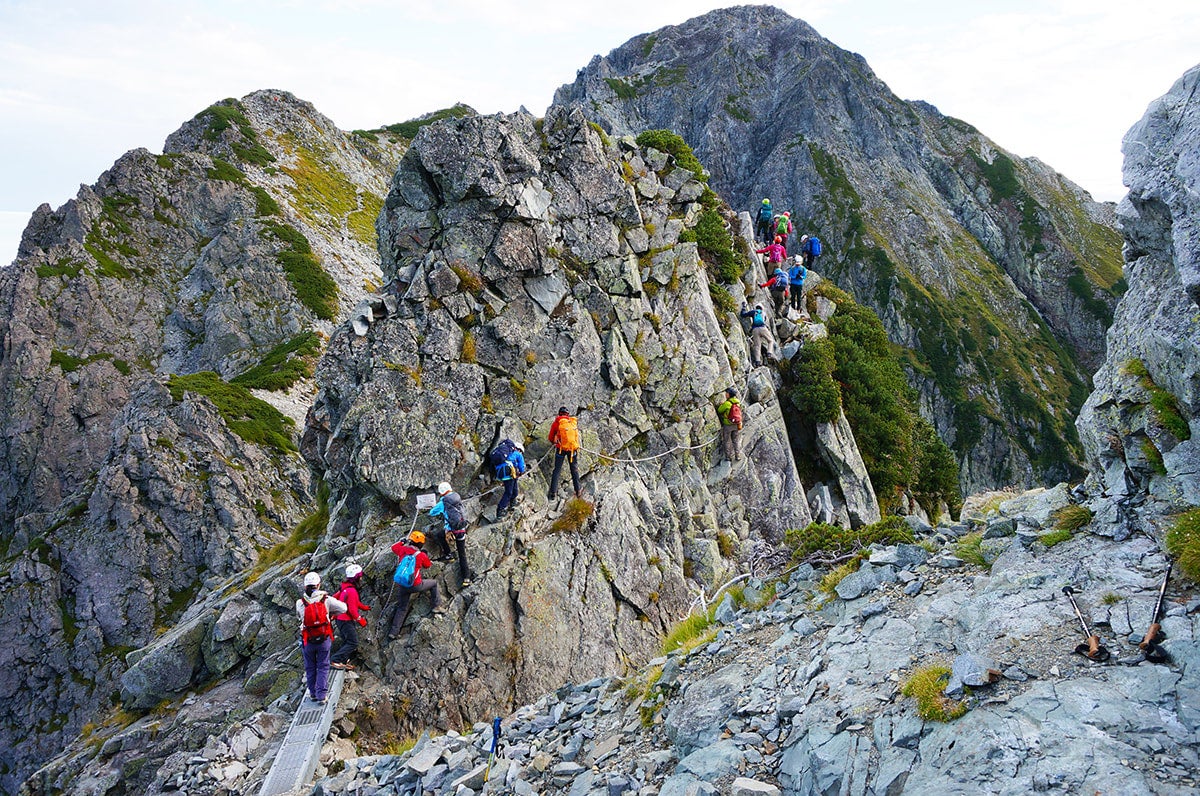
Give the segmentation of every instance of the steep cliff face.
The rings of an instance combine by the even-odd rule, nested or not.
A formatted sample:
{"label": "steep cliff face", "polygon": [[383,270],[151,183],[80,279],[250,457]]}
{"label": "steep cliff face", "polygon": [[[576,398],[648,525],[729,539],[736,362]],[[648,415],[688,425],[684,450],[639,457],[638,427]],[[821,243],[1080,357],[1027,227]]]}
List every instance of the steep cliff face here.
{"label": "steep cliff face", "polygon": [[[488,710],[645,659],[692,599],[695,582],[712,584],[810,518],[771,379],[765,368],[748,373],[745,337],[726,311],[715,310],[697,245],[680,240],[700,215],[704,184],[665,153],[601,135],[579,112],[553,107],[541,122],[526,114],[446,122],[418,134],[393,181],[380,224],[385,276],[399,288],[364,337],[345,326],[334,334],[316,375],[320,388],[302,449],[332,486],[335,526],[346,528],[357,549],[376,550],[376,571],[389,573],[394,561],[386,546],[408,531],[415,496],[447,478],[467,497],[471,516],[481,521],[466,543],[476,584],[460,590],[447,572],[452,600],[449,618],[426,618],[421,600],[401,641],[380,648],[384,694],[411,709],[379,717],[377,730],[409,729],[418,721],[451,727]],[[578,505],[545,500],[552,450],[546,441],[548,425],[562,404],[580,415],[583,492],[595,511],[569,522]],[[524,440],[532,472],[522,479],[523,503],[515,518],[489,524],[485,455],[503,437]],[[742,461],[718,466],[716,399],[730,384],[739,387],[747,407]]]}
{"label": "steep cliff face", "polygon": [[1196,187],[1200,184],[1200,113],[1195,100],[1200,73],[1200,66],[1187,72],[1166,95],[1151,104],[1144,118],[1129,131],[1124,141],[1124,180],[1130,191],[1117,210],[1125,239],[1129,291],[1119,304],[1108,337],[1108,358],[1094,378],[1094,388],[1077,421],[1098,492],[1121,504],[1146,492],[1171,511],[1200,505],[1200,454],[1195,437],[1200,431],[1200,277],[1196,266],[1200,259],[1200,203]]}
{"label": "steep cliff face", "polygon": [[[311,370],[333,318],[344,316],[366,290],[379,282],[373,222],[402,145],[347,136],[301,101],[281,92],[262,92],[207,108],[168,140],[164,155],[132,151],[58,211],[39,207],[26,230],[16,263],[0,272],[0,409],[6,418],[0,444],[0,581],[7,593],[21,595],[22,639],[1,651],[0,786],[11,790],[32,764],[58,749],[115,699],[127,652],[148,642],[225,579],[252,566],[263,552],[282,542],[313,505],[311,475],[296,454],[295,426],[311,401]],[[200,665],[193,674],[223,672]]]}
{"label": "steep cliff face", "polygon": [[770,7],[742,7],[717,11],[634,39],[592,62],[556,94],[556,102],[574,104],[613,133],[667,127],[683,135],[712,173],[712,186],[733,205],[754,208],[764,196],[791,212],[798,232],[818,233],[827,247],[819,268],[885,319],[891,339],[908,350],[912,382],[921,394],[925,411],[959,455],[964,490],[1056,480],[1078,473],[1080,451],[1071,420],[1086,395],[1085,379],[1103,358],[1103,337],[1121,282],[1120,241],[1112,227],[1111,211],[1040,162],[1012,157],[965,122],[943,116],[928,104],[900,101],[872,73],[861,57],[837,48],[804,23]]}

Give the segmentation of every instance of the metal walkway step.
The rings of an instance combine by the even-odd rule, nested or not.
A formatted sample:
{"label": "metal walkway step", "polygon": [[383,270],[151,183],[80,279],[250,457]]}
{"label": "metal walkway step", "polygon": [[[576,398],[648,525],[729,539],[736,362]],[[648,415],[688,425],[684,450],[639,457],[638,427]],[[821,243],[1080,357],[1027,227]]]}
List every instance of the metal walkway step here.
{"label": "metal walkway step", "polygon": [[310,783],[319,761],[320,752],[331,726],[335,709],[344,683],[345,672],[341,670],[331,670],[329,693],[324,706],[310,700],[306,692],[303,697],[285,737],[276,754],[275,759],[258,796],[279,796]]}

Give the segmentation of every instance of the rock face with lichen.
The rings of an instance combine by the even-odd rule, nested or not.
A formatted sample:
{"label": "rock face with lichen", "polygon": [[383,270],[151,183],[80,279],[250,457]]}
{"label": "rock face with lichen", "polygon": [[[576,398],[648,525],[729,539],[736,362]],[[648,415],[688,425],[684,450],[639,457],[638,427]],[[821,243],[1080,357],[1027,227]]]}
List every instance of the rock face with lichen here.
{"label": "rock face with lichen", "polygon": [[[313,505],[311,474],[296,454],[295,427],[311,402],[310,371],[329,330],[379,278],[373,223],[403,145],[345,135],[307,104],[283,92],[265,91],[207,108],[169,138],[163,155],[133,150],[57,211],[43,205],[32,215],[14,264],[0,271],[0,409],[6,418],[0,450],[0,583],[8,594],[19,594],[21,638],[0,651],[0,788],[6,791],[119,700],[120,678],[134,661],[126,656],[206,602],[285,537]],[[235,633],[223,640],[231,654],[199,654],[215,643],[210,628],[171,679],[143,678],[127,703],[144,709],[206,677],[220,675],[263,649]]]}
{"label": "rock face with lichen", "polygon": [[1126,253],[1130,289],[1117,308],[1114,324],[1108,334],[1108,358],[1093,380],[1095,387],[1077,421],[1094,477],[1094,491],[1110,498],[1105,510],[1117,511],[1117,504],[1146,493],[1173,511],[1200,505],[1200,452],[1195,435],[1200,432],[1200,282],[1196,265],[1200,260],[1200,203],[1197,199],[1200,169],[1196,146],[1200,143],[1200,114],[1192,101],[1200,78],[1200,66],[1187,72],[1166,95],[1152,103],[1143,119],[1130,130],[1124,141],[1124,180],[1130,190],[1117,212],[1127,242]]}
{"label": "rock face with lichen", "polygon": [[[347,325],[334,334],[316,375],[321,385],[302,450],[331,485],[334,519],[356,549],[383,550],[408,529],[416,495],[447,479],[464,495],[476,527],[466,543],[476,582],[463,590],[449,571],[451,618],[428,620],[420,602],[401,641],[380,648],[384,694],[411,707],[399,717],[378,710],[378,731],[412,729],[417,721],[446,727],[574,680],[583,680],[650,657],[664,632],[688,610],[694,583],[717,584],[810,517],[769,371],[747,371],[746,339],[728,312],[714,310],[705,263],[685,234],[712,198],[699,178],[665,153],[601,135],[578,112],[552,107],[543,121],[525,114],[467,119],[431,127],[415,139],[392,183],[380,223],[384,275],[398,288],[390,305],[362,337]],[[545,434],[562,405],[579,416],[584,503],[545,499],[553,456]],[[523,441],[531,470],[521,481],[523,501],[513,518],[489,524],[493,502],[486,453],[505,437]],[[743,391],[746,416],[741,462],[719,463],[715,404],[730,384]],[[395,557],[376,554],[374,572],[390,573]],[[401,677],[404,671],[422,671],[419,681]]]}
{"label": "rock face with lichen", "polygon": [[1078,475],[1082,452],[1071,421],[1087,394],[1087,377],[1104,358],[1104,334],[1122,283],[1120,245],[1111,210],[1041,162],[1013,157],[966,122],[943,116],[927,103],[901,101],[874,75],[861,56],[841,50],[803,22],[766,5],[723,9],[637,37],[591,63],[556,93],[555,102],[573,104],[613,134],[667,127],[681,134],[712,173],[712,185],[730,204],[755,210],[763,196],[771,199],[777,212],[789,210],[796,224],[789,248],[798,246],[800,233],[817,233],[826,246],[817,269],[879,313],[892,341],[906,349],[910,381],[920,395],[923,412],[957,453],[964,492],[1053,481]]}

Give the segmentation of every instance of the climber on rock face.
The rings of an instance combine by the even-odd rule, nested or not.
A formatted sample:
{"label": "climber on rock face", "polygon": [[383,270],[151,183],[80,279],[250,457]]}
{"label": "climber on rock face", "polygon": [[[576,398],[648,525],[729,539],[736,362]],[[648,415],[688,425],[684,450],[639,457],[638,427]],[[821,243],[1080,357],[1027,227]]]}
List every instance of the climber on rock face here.
{"label": "climber on rock face", "polygon": [[391,598],[395,605],[391,618],[387,640],[392,641],[398,636],[409,611],[411,594],[431,591],[431,605],[434,615],[441,615],[445,610],[440,604],[438,586],[435,580],[424,581],[421,571],[431,566],[432,562],[423,550],[426,539],[422,531],[413,531],[406,540],[402,540],[392,545],[392,550],[399,558],[397,569],[393,577],[393,586]]}
{"label": "climber on rock face", "polygon": [[465,539],[468,524],[463,508],[462,498],[454,491],[448,482],[443,482],[438,485],[437,492],[439,499],[435,506],[430,510],[430,517],[441,517],[444,525],[443,531],[448,554],[450,540],[453,539],[457,555],[462,586],[472,585],[472,574],[469,570],[465,550]]}
{"label": "climber on rock face", "polygon": [[362,567],[352,562],[346,565],[345,573],[346,577],[335,597],[346,604],[346,611],[336,615],[335,620],[341,644],[331,656],[331,664],[334,669],[354,669],[350,661],[358,647],[358,627],[366,627],[367,621],[359,612],[370,611],[370,606],[361,602],[358,591],[363,577]]}
{"label": "climber on rock face", "polygon": [[570,415],[567,407],[562,406],[552,424],[547,438],[556,448],[555,461],[548,494],[549,499],[555,499],[560,475],[564,461],[568,461],[575,497],[582,497],[577,458],[580,444],[577,418]]}
{"label": "climber on rock face", "polygon": [[788,241],[793,229],[790,217],[790,211],[786,211],[781,215],[776,217],[775,224],[775,235],[781,238],[781,243],[786,247]]}
{"label": "climber on rock face", "polygon": [[726,390],[726,400],[716,407],[721,424],[721,445],[724,458],[732,462],[741,460],[742,456],[740,439],[742,427],[742,411],[740,402],[735,388],[731,387]]}
{"label": "climber on rock face", "polygon": [[772,237],[773,215],[772,205],[769,199],[764,198],[757,214],[755,230],[755,239],[761,241],[770,241]]}
{"label": "climber on rock face", "polygon": [[816,260],[822,253],[822,244],[820,240],[817,236],[803,235],[800,242],[801,254],[804,259],[804,263],[807,268],[812,268]]}
{"label": "climber on rock face", "polygon": [[312,701],[324,704],[327,697],[333,629],[330,617],[345,612],[347,605],[320,589],[321,578],[317,572],[308,572],[303,579],[304,590],[300,599],[296,600],[296,609],[301,621],[301,636],[308,694]]}
{"label": "climber on rock face", "polygon": [[763,347],[770,351],[774,343],[766,324],[765,312],[762,304],[757,304],[753,310],[743,308],[740,317],[750,317],[752,326],[751,331],[751,355],[752,363],[756,368],[762,364]]}
{"label": "climber on rock face", "polygon": [[782,238],[776,236],[773,241],[766,246],[755,250],[755,253],[762,254],[764,253],[768,255],[768,264],[775,264],[782,263],[786,258],[786,250],[782,243]]}
{"label": "climber on rock face", "polygon": [[787,299],[789,283],[788,273],[781,267],[777,266],[766,282],[758,285],[761,288],[769,288],[774,304],[774,310],[777,316],[781,315]]}
{"label": "climber on rock face", "polygon": [[504,492],[498,504],[496,514],[496,520],[499,521],[507,510],[515,503],[518,493],[518,480],[526,471],[526,464],[523,453],[524,449],[523,443],[519,440],[512,443],[513,450],[505,456],[503,460],[497,467],[496,475],[504,486]]}
{"label": "climber on rock face", "polygon": [[804,284],[807,277],[808,270],[801,255],[795,255],[792,267],[788,270],[789,288],[791,299],[790,306],[803,312],[805,308],[803,303],[804,291]]}

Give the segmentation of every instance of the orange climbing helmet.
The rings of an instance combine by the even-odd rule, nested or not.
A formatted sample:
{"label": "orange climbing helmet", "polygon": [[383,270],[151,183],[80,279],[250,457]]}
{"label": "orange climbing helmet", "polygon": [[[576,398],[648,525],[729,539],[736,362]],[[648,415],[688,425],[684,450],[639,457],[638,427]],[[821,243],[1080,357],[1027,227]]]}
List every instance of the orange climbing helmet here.
{"label": "orange climbing helmet", "polygon": [[409,542],[416,544],[424,544],[426,540],[425,534],[421,531],[417,530],[411,533],[409,537]]}
{"label": "orange climbing helmet", "polygon": [[774,243],[778,244],[782,242],[782,237],[777,235],[774,239]]}

